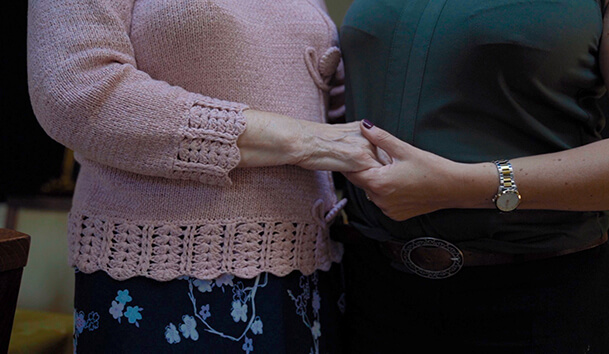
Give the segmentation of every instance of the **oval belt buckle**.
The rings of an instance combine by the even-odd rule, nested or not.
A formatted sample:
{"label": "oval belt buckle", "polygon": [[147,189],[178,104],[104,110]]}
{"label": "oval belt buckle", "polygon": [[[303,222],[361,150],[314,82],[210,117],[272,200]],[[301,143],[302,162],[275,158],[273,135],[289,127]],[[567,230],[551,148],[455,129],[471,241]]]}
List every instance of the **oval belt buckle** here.
{"label": "oval belt buckle", "polygon": [[[405,266],[412,272],[422,277],[430,279],[442,279],[450,277],[456,274],[462,267],[464,263],[463,254],[460,249],[453,244],[447,241],[430,237],[424,237],[411,240],[404,245],[401,251],[401,259]],[[440,248],[448,252],[453,263],[448,267],[444,269],[436,271],[423,268],[413,262],[411,254],[414,250],[421,247],[433,247]]]}

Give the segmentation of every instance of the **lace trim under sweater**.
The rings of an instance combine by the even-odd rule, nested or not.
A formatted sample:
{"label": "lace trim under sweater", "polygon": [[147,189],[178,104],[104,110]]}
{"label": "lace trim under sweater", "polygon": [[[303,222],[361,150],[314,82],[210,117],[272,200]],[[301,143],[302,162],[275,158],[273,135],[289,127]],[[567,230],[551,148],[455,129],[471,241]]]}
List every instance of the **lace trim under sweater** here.
{"label": "lace trim under sweater", "polygon": [[69,224],[70,264],[87,273],[103,270],[116,279],[144,276],[163,281],[185,275],[209,279],[227,272],[248,279],[264,271],[283,276],[296,269],[308,275],[317,269],[327,269],[342,256],[341,246],[329,240],[327,225],[344,203],[337,203],[330,173],[287,166],[236,170],[240,155],[236,141],[247,125],[242,111],[249,107],[313,121],[324,121],[327,86],[340,60],[336,30],[321,4],[314,1],[264,0],[252,2],[228,0],[197,1],[185,0],[30,0],[28,27],[28,68],[31,102],[40,124],[51,137],[75,151],[80,168]]}

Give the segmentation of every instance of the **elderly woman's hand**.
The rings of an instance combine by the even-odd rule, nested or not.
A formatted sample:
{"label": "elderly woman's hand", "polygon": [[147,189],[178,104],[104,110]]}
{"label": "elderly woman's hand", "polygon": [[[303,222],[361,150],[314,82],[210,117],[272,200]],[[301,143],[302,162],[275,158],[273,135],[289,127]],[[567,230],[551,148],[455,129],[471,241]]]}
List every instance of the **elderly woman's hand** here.
{"label": "elderly woman's hand", "polygon": [[382,166],[376,153],[377,149],[362,134],[358,123],[338,124],[324,124],[295,119],[277,114],[247,109],[244,113],[247,121],[247,127],[244,133],[239,137],[238,144],[241,154],[241,160],[238,167],[251,167],[272,166],[290,164],[313,170],[323,170],[343,172],[353,172]]}
{"label": "elderly woman's hand", "polygon": [[489,181],[486,186],[496,186],[497,173],[492,163],[476,164],[465,164],[457,163],[417,148],[400,140],[383,130],[364,121],[362,125],[362,132],[370,141],[388,154],[392,161],[388,164],[354,173],[343,173],[353,184],[365,190],[368,198],[380,208],[386,216],[397,221],[405,220],[415,216],[447,208],[472,207],[488,207],[496,189],[468,187],[476,177]]}

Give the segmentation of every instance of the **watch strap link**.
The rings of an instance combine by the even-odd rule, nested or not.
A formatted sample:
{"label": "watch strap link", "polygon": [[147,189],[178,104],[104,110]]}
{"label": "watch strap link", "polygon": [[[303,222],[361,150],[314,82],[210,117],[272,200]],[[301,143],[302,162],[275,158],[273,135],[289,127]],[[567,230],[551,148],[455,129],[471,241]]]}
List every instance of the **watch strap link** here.
{"label": "watch strap link", "polygon": [[497,195],[492,199],[498,209],[503,212],[510,212],[517,208],[521,200],[514,178],[514,173],[513,168],[509,160],[505,159],[493,161],[495,164],[499,173],[499,183]]}
{"label": "watch strap link", "polygon": [[514,175],[513,168],[509,160],[498,160],[494,161],[497,167],[499,174],[500,183],[499,188],[499,192],[510,189],[516,189],[516,185],[514,179]]}

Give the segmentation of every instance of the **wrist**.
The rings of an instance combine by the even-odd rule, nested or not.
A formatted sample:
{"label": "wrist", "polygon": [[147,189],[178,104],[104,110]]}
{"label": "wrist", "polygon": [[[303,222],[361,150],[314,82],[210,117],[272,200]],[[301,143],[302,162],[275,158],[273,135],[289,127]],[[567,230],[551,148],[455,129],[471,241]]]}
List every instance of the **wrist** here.
{"label": "wrist", "polygon": [[515,210],[520,203],[521,197],[515,181],[513,168],[509,160],[499,160],[493,161],[498,171],[499,185],[497,193],[493,200],[496,207],[503,212],[509,212]]}
{"label": "wrist", "polygon": [[241,152],[241,160],[240,167],[255,167],[294,164],[301,159],[303,140],[301,130],[300,121],[289,117],[278,114],[250,109],[246,109],[243,113],[246,120],[246,128],[237,141],[237,145]]}
{"label": "wrist", "polygon": [[471,164],[465,163],[458,163],[456,170],[459,177],[459,186],[454,189],[457,195],[454,199],[457,203],[456,208],[467,208],[471,209],[490,208],[496,208],[493,199],[497,193],[498,182],[497,169],[494,163],[489,162]]}
{"label": "wrist", "polygon": [[332,137],[332,134],[329,134],[331,127],[325,124],[306,121],[298,121],[297,136],[294,137],[291,148],[295,160],[293,164],[306,168],[312,168],[312,164],[315,165],[315,161],[319,161],[330,157],[334,155],[334,151],[332,149],[333,143],[336,137]]}
{"label": "wrist", "polygon": [[318,137],[315,124],[304,120],[295,121],[297,125],[295,129],[297,132],[290,143],[289,150],[292,157],[292,162],[291,164],[299,166],[312,158],[316,151],[316,147],[318,143],[316,140]]}

